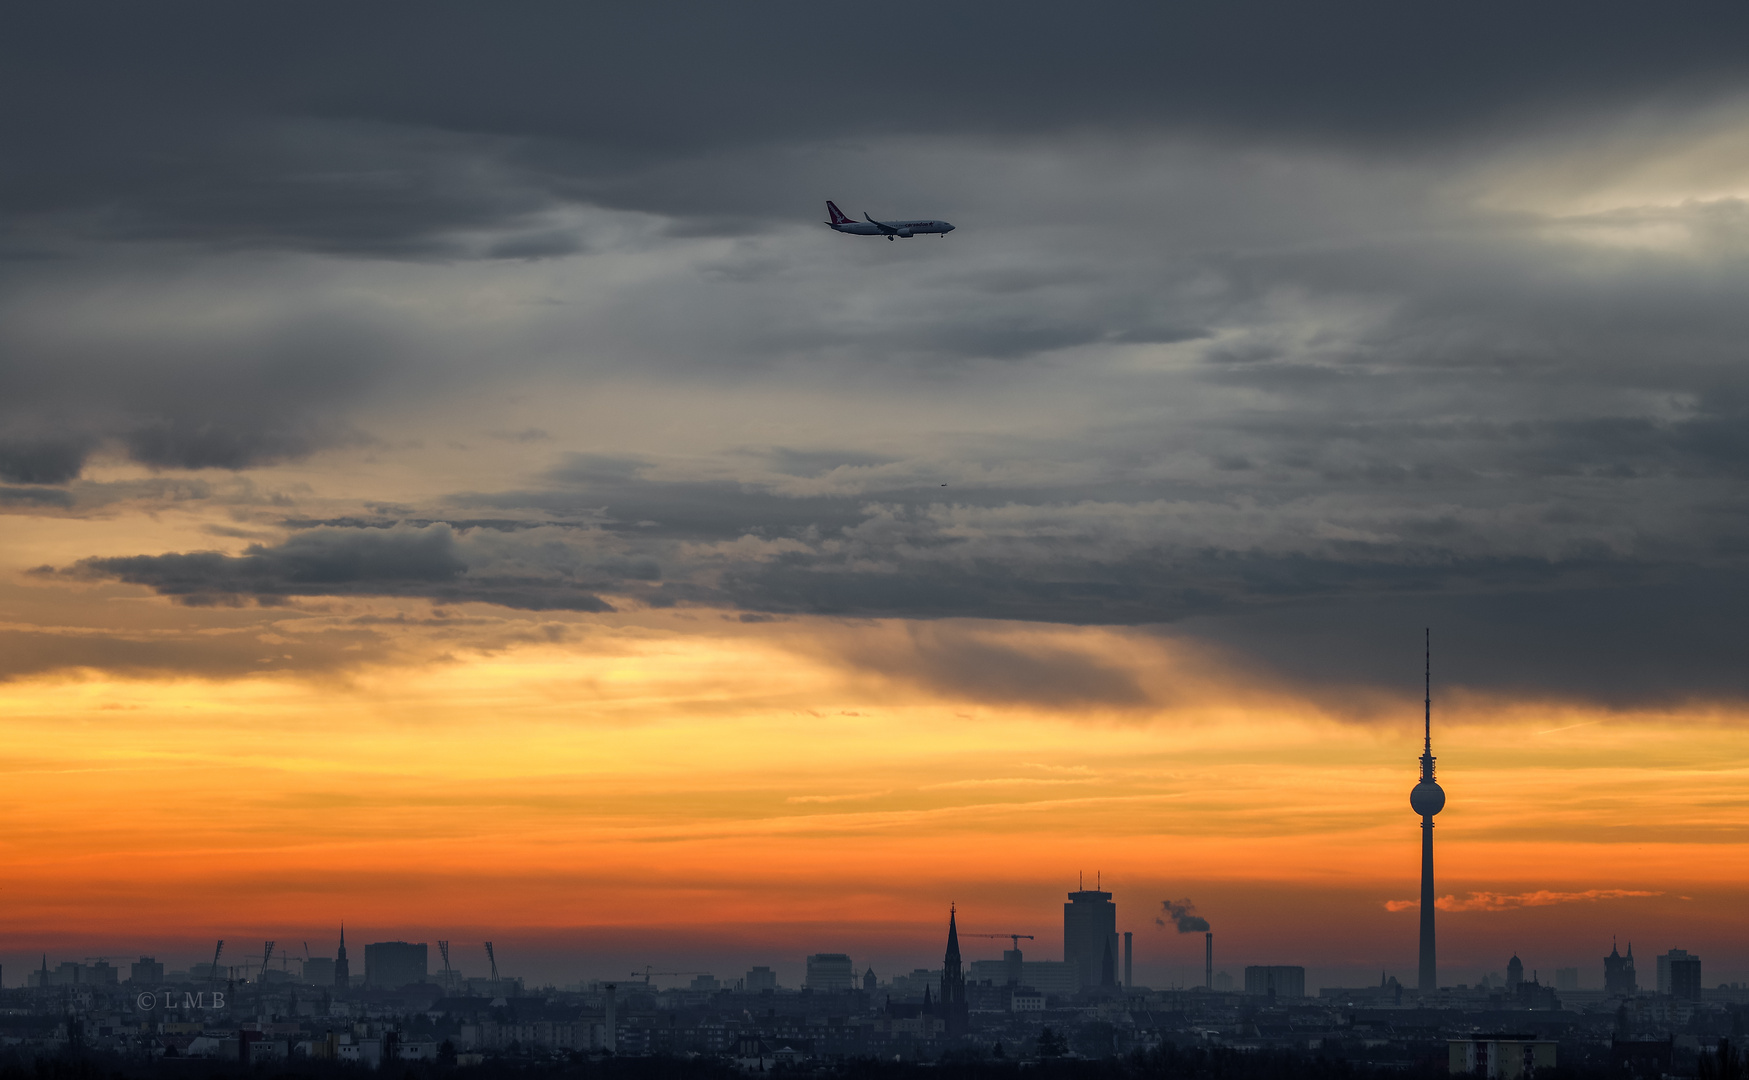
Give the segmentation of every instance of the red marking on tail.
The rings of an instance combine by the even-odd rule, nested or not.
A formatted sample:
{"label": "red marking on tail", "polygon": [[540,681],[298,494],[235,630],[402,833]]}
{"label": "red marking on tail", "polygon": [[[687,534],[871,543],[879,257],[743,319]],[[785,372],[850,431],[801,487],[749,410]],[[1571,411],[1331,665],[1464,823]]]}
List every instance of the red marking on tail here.
{"label": "red marking on tail", "polygon": [[846,215],[838,208],[834,202],[828,200],[826,204],[828,208],[831,221],[832,224],[840,224],[851,223],[854,221]]}

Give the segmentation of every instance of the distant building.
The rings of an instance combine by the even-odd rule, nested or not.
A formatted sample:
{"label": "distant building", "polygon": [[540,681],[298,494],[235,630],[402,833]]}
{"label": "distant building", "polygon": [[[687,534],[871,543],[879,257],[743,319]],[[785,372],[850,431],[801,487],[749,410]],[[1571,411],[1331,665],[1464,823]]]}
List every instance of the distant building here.
{"label": "distant building", "polygon": [[1014,990],[1011,995],[1010,1005],[1011,1011],[1018,1013],[1025,1012],[1043,1012],[1045,1008],[1045,995],[1036,991],[1022,988]]}
{"label": "distant building", "polygon": [[49,985],[54,986],[66,986],[79,985],[85,982],[84,976],[85,969],[83,964],[67,961],[59,964],[50,974]]}
{"label": "distant building", "polygon": [[1638,990],[1631,944],[1626,955],[1622,956],[1612,942],[1612,953],[1604,958],[1605,976],[1605,992],[1613,996],[1636,994]]}
{"label": "distant building", "polygon": [[1247,996],[1266,997],[1278,1000],[1305,998],[1305,970],[1303,966],[1253,966],[1244,968],[1245,987],[1244,992]]}
{"label": "distant building", "polygon": [[164,983],[164,965],[150,957],[142,957],[132,964],[130,970],[130,982],[139,985],[158,985]]}
{"label": "distant building", "polygon": [[1554,987],[1541,985],[1539,980],[1533,975],[1532,980],[1522,980],[1511,989],[1515,1002],[1522,1008],[1537,1010],[1557,1010],[1560,1006]]}
{"label": "distant building", "polygon": [[1507,965],[1505,987],[1510,992],[1515,992],[1520,983],[1524,982],[1524,967],[1519,957],[1515,953],[1510,959]]}
{"label": "distant building", "polygon": [[336,961],[331,958],[307,958],[303,965],[303,981],[307,984],[326,987],[334,985]]}
{"label": "distant building", "polygon": [[1068,962],[1052,961],[1024,961],[1021,966],[1021,976],[1020,985],[1049,994],[1064,996],[1073,995],[1081,989],[1080,972],[1077,966]]}
{"label": "distant building", "polygon": [[847,991],[853,989],[856,978],[852,959],[847,954],[815,954],[806,958],[806,971],[804,987],[815,992]]}
{"label": "distant building", "polygon": [[693,978],[689,987],[691,991],[714,993],[721,988],[720,980],[709,974],[703,974]]}
{"label": "distant building", "polygon": [[939,1002],[945,1033],[950,1039],[967,1034],[969,1027],[967,991],[958,939],[955,909],[950,904],[950,916]]}
{"label": "distant building", "polygon": [[1658,992],[1683,1000],[1698,1001],[1701,996],[1701,965],[1700,958],[1681,949],[1673,949],[1656,957]]}
{"label": "distant building", "polygon": [[1075,966],[1079,976],[1079,986],[1083,989],[1115,987],[1120,946],[1116,924],[1116,912],[1110,892],[1082,889],[1068,894],[1069,902],[1064,905],[1064,962]]}
{"label": "distant building", "polygon": [[335,988],[346,989],[350,987],[350,975],[344,935],[344,927],[342,923],[337,954],[334,966],[334,976],[333,981]]}
{"label": "distant building", "polygon": [[1234,981],[1230,973],[1222,971],[1215,974],[1213,978],[1213,989],[1217,992],[1231,992],[1234,988]]}
{"label": "distant building", "polygon": [[863,979],[863,990],[871,994],[876,991],[878,984],[877,978],[871,967],[866,970]]}
{"label": "distant building", "polygon": [[1575,967],[1556,968],[1555,977],[1555,988],[1561,992],[1579,992],[1579,969]]}
{"label": "distant building", "polygon": [[426,943],[408,943],[403,941],[367,943],[365,954],[365,982],[367,986],[379,988],[397,988],[426,981],[428,970]]}
{"label": "distant building", "polygon": [[1480,1035],[1448,1040],[1448,1072],[1453,1075],[1471,1075],[1490,1080],[1517,1080],[1528,1077],[1535,1071],[1554,1068],[1556,1061],[1556,1041],[1526,1035]]}
{"label": "distant building", "polygon": [[942,971],[919,968],[906,975],[894,975],[889,984],[889,993],[891,998],[901,1002],[917,1000],[933,993],[933,988],[938,984]]}
{"label": "distant building", "polygon": [[775,991],[778,987],[776,973],[768,966],[756,966],[748,972],[743,981],[744,990],[749,993],[758,993],[764,991]]}

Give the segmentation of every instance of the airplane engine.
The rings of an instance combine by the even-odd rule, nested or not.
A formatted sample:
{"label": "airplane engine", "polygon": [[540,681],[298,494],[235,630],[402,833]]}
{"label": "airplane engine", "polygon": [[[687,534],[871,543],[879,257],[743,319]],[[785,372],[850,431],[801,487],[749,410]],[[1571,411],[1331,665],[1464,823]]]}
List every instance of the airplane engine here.
{"label": "airplane engine", "polygon": [[897,231],[897,236],[909,238],[913,235],[913,230],[909,228],[902,228]]}

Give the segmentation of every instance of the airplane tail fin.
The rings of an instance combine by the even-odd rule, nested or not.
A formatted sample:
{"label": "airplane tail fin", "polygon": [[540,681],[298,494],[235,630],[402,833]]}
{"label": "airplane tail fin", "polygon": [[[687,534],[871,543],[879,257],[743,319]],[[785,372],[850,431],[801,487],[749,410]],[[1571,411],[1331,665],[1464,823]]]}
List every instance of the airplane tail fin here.
{"label": "airplane tail fin", "polygon": [[847,216],[838,208],[834,202],[829,199],[826,203],[829,213],[830,219],[830,223],[835,225],[840,224],[852,223],[854,219]]}

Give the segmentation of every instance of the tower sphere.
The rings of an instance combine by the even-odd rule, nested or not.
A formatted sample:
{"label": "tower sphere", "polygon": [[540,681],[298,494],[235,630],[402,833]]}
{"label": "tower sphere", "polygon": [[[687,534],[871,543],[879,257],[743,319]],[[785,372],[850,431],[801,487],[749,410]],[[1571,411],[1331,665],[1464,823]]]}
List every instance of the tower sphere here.
{"label": "tower sphere", "polygon": [[1422,781],[1415,786],[1411,793],[1411,806],[1416,813],[1426,817],[1438,814],[1445,807],[1446,797],[1444,791],[1435,781]]}

